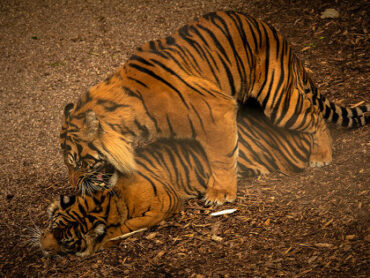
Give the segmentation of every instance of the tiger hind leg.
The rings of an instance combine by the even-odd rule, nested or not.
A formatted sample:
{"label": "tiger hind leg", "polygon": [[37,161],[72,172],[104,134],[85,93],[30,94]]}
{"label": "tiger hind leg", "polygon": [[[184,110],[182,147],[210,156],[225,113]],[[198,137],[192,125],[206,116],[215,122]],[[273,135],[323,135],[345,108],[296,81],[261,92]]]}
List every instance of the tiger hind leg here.
{"label": "tiger hind leg", "polygon": [[313,135],[313,139],[310,157],[309,158],[309,163],[311,167],[320,167],[328,165],[332,162],[332,138],[330,132],[323,119],[322,120],[322,124]]}
{"label": "tiger hind leg", "polygon": [[[270,92],[266,94],[262,94],[264,97],[257,98],[258,103],[262,106],[264,113],[276,126],[300,132],[312,134],[312,141],[311,153],[309,159],[309,163],[311,167],[319,167],[327,165],[332,162],[332,140],[330,132],[318,107],[313,104],[312,99],[301,90],[291,87],[291,89],[283,92],[275,93]],[[280,94],[280,102],[271,101],[275,98],[274,94]]]}

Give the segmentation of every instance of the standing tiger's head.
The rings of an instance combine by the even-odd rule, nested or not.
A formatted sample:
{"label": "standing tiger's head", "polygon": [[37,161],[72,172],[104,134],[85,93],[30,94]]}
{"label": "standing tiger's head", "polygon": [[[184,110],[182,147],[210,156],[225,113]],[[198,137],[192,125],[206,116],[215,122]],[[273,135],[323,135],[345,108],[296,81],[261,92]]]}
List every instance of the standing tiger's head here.
{"label": "standing tiger's head", "polygon": [[136,167],[132,148],[129,140],[125,141],[121,134],[115,131],[107,124],[100,120],[98,114],[101,119],[105,117],[98,111],[96,112],[85,105],[76,105],[70,103],[66,105],[64,112],[64,119],[60,136],[60,143],[65,163],[69,171],[69,183],[73,186],[78,188],[84,194],[90,194],[108,187],[113,187],[117,180],[118,172],[125,173],[132,173]]}
{"label": "standing tiger's head", "polygon": [[118,196],[107,191],[95,193],[94,197],[90,196],[74,196],[70,197],[61,195],[59,200],[54,201],[48,208],[49,222],[48,227],[39,234],[39,244],[45,256],[57,255],[74,254],[80,256],[88,256],[99,250],[104,248],[107,243],[105,239],[107,232],[107,225],[119,225],[127,215],[124,206],[111,199]]}

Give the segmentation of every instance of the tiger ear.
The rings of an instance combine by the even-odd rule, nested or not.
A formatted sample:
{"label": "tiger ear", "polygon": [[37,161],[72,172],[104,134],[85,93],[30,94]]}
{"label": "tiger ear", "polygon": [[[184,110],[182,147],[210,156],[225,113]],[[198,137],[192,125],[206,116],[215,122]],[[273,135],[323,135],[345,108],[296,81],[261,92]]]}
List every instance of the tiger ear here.
{"label": "tiger ear", "polygon": [[69,103],[65,106],[64,111],[64,115],[66,119],[70,114],[74,107],[74,104],[73,103]]}
{"label": "tiger ear", "polygon": [[106,229],[106,225],[102,223],[101,223],[96,226],[96,227],[89,231],[89,233],[88,233],[90,238],[98,242],[101,242],[104,237],[105,236],[107,231]]}
{"label": "tiger ear", "polygon": [[97,138],[99,133],[99,128],[100,124],[98,118],[97,120],[96,114],[94,111],[90,110],[86,112],[86,117],[84,135],[85,136],[87,140],[91,141]]}
{"label": "tiger ear", "polygon": [[65,195],[60,195],[60,207],[64,210],[74,204],[76,200],[76,197],[74,196],[69,197]]}
{"label": "tiger ear", "polygon": [[98,236],[103,235],[106,231],[106,225],[102,223],[98,225],[97,225],[94,230],[94,233]]}

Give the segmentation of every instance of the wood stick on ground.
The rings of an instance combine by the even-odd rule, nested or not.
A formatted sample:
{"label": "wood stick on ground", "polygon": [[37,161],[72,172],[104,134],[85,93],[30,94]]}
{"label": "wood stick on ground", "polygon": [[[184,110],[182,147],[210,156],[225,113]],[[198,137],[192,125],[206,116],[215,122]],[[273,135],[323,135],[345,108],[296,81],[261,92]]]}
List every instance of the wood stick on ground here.
{"label": "wood stick on ground", "polygon": [[147,230],[147,228],[142,228],[137,230],[136,230],[129,233],[124,234],[113,238],[109,240],[111,241],[124,239],[136,233],[141,232]]}

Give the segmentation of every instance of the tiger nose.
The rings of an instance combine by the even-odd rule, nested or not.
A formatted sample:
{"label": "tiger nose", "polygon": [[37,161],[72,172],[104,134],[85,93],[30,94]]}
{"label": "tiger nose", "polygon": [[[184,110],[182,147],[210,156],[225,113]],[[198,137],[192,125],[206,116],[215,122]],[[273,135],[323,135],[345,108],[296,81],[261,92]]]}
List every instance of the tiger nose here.
{"label": "tiger nose", "polygon": [[59,250],[58,242],[57,241],[52,233],[43,233],[41,236],[40,241],[40,245],[44,253],[44,255],[49,256],[53,254],[56,254]]}

